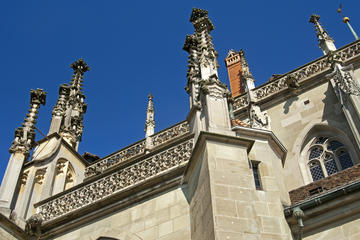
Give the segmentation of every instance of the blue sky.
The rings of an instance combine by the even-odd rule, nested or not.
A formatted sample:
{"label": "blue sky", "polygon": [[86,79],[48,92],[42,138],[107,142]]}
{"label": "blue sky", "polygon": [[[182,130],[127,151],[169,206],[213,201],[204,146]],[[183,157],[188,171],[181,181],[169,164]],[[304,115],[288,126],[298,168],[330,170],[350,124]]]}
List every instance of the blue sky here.
{"label": "blue sky", "polygon": [[[228,83],[227,74],[223,59],[229,49],[244,49],[252,72],[258,85],[268,80],[272,74],[287,72],[321,56],[312,24],[307,22],[312,12],[321,15],[321,22],[335,40],[337,48],[355,40],[336,12],[339,2],[335,1],[201,1],[66,1],[3,1],[0,5],[0,65],[1,91],[0,98],[2,114],[0,120],[0,179],[4,173],[9,156],[8,150],[14,137],[14,129],[20,126],[29,107],[29,89],[41,88],[47,91],[47,104],[40,109],[37,127],[44,133],[48,133],[51,117],[51,111],[58,96],[58,86],[63,83],[69,83],[72,73],[69,65],[80,57],[84,58],[91,68],[84,76],[84,92],[87,96],[88,110],[85,116],[83,140],[80,145],[79,152],[87,151],[100,156],[104,156],[143,138],[147,96],[150,92],[154,95],[156,132],[185,119],[189,109],[188,98],[184,89],[186,82],[187,54],[182,48],[186,34],[194,33],[189,18],[193,7],[203,8],[209,10],[209,15],[216,28],[212,33],[215,47],[219,53],[219,76],[223,82]],[[360,33],[359,1],[343,1],[343,12],[349,16],[354,29]],[[42,137],[37,132],[37,140]]]}

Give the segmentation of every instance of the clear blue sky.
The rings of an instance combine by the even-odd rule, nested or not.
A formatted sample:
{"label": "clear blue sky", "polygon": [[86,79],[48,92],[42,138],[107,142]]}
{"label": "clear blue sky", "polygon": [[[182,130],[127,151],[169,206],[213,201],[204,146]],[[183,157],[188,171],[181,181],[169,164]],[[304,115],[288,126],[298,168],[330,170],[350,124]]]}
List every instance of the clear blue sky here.
{"label": "clear blue sky", "polygon": [[[92,69],[85,74],[84,91],[88,105],[88,111],[85,116],[83,140],[80,145],[79,152],[87,151],[102,157],[143,138],[147,96],[150,92],[154,94],[156,130],[160,130],[185,119],[189,109],[187,93],[183,90],[186,84],[187,54],[182,49],[186,34],[194,33],[189,18],[193,7],[203,8],[209,10],[209,15],[216,28],[212,33],[215,47],[219,53],[219,74],[222,81],[228,83],[227,74],[223,60],[229,49],[244,49],[252,72],[258,85],[267,81],[272,74],[287,72],[321,56],[312,24],[307,22],[312,12],[321,15],[321,22],[335,40],[336,47],[340,47],[355,40],[336,12],[339,2],[335,1],[217,1],[117,1],[113,0],[99,1],[65,1],[2,1],[0,9],[0,68],[1,88],[0,101],[1,105],[0,132],[0,179],[5,170],[9,156],[8,150],[14,137],[14,129],[20,126],[29,107],[29,89],[41,88],[47,91],[47,105],[41,107],[37,126],[42,132],[47,133],[51,118],[51,111],[58,96],[58,86],[63,83],[69,83],[72,73],[69,65],[82,56]],[[350,17],[353,26],[360,34],[360,1],[343,1],[344,13]],[[42,136],[37,133],[37,140]]]}

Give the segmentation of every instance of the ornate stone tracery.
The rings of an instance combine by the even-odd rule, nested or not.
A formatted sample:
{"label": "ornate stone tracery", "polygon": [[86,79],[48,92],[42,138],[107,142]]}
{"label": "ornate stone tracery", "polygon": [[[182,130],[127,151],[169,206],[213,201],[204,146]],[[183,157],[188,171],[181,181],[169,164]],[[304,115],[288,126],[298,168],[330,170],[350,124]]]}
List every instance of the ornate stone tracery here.
{"label": "ornate stone tracery", "polygon": [[193,146],[193,138],[180,143],[157,154],[119,170],[101,179],[91,182],[80,188],[74,190],[59,197],[44,203],[38,207],[39,216],[45,221],[51,220],[98,201],[113,194],[120,192],[124,189],[148,180],[159,174],[170,170],[186,163],[190,158]]}

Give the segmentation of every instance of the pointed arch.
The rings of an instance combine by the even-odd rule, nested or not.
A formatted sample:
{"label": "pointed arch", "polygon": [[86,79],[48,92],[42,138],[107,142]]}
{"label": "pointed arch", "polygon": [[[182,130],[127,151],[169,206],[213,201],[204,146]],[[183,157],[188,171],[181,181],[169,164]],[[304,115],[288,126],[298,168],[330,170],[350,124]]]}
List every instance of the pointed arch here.
{"label": "pointed arch", "polygon": [[[299,163],[304,179],[305,184],[318,180],[331,175],[339,171],[341,171],[358,163],[357,155],[353,144],[347,135],[340,129],[323,123],[319,123],[311,126],[302,139],[299,151]],[[305,166],[305,169],[301,168],[301,166]]]}

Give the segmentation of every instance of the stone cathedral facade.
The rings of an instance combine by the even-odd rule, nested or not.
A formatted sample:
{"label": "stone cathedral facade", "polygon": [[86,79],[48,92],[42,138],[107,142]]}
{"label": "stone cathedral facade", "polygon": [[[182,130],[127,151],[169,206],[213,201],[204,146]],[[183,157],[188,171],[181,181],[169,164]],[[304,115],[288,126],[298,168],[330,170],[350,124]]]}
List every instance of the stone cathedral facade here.
{"label": "stone cathedral facade", "polygon": [[82,85],[84,75],[90,68],[81,58],[70,66],[75,70],[70,84],[60,85],[58,100],[53,108],[50,129],[46,137],[35,142],[35,124],[39,107],[45,103],[46,93],[40,89],[31,91],[29,111],[22,126],[16,129],[14,139],[10,148],[10,156],[0,191],[0,239],[83,239],[104,240],[108,239],[131,240],[207,240],[216,239],[277,240],[360,239],[360,40],[337,49],[333,40],[319,22],[319,16],[313,14],[309,20],[315,27],[317,40],[324,56],[284,74],[274,75],[264,84],[256,86],[243,50],[230,50],[225,60],[229,75],[231,92],[219,78],[217,56],[210,33],[214,28],[206,10],[193,9],[190,20],[194,27],[194,33],[186,36],[183,48],[189,55],[186,89],[190,103],[188,116],[177,124],[155,133],[154,108],[151,94],[148,102],[145,129],[145,138],[103,158],[87,153],[80,155],[77,151],[84,127],[83,120],[86,110]]}

